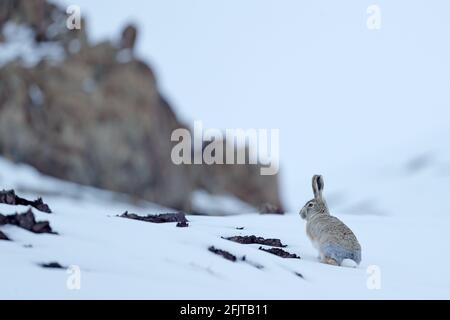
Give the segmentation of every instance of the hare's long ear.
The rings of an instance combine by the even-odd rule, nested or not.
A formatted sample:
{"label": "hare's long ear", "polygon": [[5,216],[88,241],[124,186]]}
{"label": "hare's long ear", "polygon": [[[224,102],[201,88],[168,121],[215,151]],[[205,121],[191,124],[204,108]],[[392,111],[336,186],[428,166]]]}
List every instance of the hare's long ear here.
{"label": "hare's long ear", "polygon": [[318,201],[323,201],[322,190],[323,192],[324,186],[324,181],[322,176],[320,175],[314,175],[312,181],[312,185],[314,196],[314,198]]}

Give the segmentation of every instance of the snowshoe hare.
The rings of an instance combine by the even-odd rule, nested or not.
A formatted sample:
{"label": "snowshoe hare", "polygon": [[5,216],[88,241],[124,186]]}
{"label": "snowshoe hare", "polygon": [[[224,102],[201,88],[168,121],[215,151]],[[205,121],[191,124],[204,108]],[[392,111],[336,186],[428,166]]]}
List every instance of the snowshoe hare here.
{"label": "snowshoe hare", "polygon": [[328,264],[335,265],[351,266],[355,267],[361,262],[361,247],[354,233],[341,221],[337,218],[330,215],[326,202],[322,194],[324,187],[324,182],[323,177],[319,175],[315,175],[312,180],[312,185],[314,194],[314,198],[306,203],[300,212],[301,218],[306,220],[306,231],[315,248],[319,251],[321,262]]}

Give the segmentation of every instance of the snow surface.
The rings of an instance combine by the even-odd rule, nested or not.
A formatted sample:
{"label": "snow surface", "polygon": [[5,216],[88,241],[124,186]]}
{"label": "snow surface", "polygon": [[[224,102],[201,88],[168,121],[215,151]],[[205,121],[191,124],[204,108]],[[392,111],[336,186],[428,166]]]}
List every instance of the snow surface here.
{"label": "snow surface", "polygon": [[[0,227],[13,241],[0,241],[0,299],[251,299],[339,299],[450,298],[450,259],[447,254],[450,237],[450,215],[437,209],[441,206],[449,207],[444,196],[449,189],[440,190],[449,180],[430,180],[432,169],[405,180],[392,176],[385,177],[385,202],[379,207],[391,209],[384,214],[344,214],[330,204],[333,213],[346,222],[358,236],[363,249],[363,260],[358,268],[347,268],[324,265],[317,261],[317,253],[305,235],[304,223],[297,214],[275,215],[256,215],[250,212],[242,215],[221,217],[189,216],[189,228],[178,228],[173,224],[155,224],[125,219],[115,216],[127,210],[139,214],[163,213],[172,211],[146,202],[133,203],[124,196],[74,184],[43,176],[30,167],[14,164],[0,158],[0,186],[5,189],[13,188],[22,196],[31,198],[40,195],[55,213],[47,214],[33,210],[39,220],[48,220],[59,235],[39,235],[11,226]],[[252,234],[268,238],[280,238],[288,247],[284,249],[299,256],[303,259],[284,259],[259,250],[259,245],[243,245],[225,240],[220,237]],[[430,201],[428,211],[420,206],[404,204],[405,212],[401,212],[400,207],[391,207],[399,196],[426,190],[431,185],[439,192],[440,202]],[[69,290],[66,283],[71,275],[64,269],[43,269],[39,263],[57,262],[66,267],[75,265],[81,269],[80,290]],[[247,259],[233,263],[208,251],[211,245]],[[26,207],[0,205],[0,212],[6,214],[25,211]],[[380,270],[380,289],[373,289],[372,270]],[[419,195],[415,194],[408,202],[415,203]],[[402,193],[391,191],[402,185]],[[256,269],[254,264],[263,265],[263,269]],[[424,194],[426,203],[431,193]],[[360,188],[359,195],[368,189]],[[349,187],[350,192],[359,189]]]}

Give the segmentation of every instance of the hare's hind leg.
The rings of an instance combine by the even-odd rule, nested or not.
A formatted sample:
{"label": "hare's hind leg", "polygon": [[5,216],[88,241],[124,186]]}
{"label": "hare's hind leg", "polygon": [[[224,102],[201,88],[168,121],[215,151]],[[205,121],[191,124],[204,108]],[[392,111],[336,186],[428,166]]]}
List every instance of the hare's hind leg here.
{"label": "hare's hind leg", "polygon": [[329,257],[326,257],[322,259],[322,263],[336,266],[339,266],[338,262],[334,259]]}
{"label": "hare's hind leg", "polygon": [[337,261],[334,259],[330,257],[327,257],[323,252],[319,252],[318,260],[322,263],[331,265],[335,265],[337,266],[339,265]]}

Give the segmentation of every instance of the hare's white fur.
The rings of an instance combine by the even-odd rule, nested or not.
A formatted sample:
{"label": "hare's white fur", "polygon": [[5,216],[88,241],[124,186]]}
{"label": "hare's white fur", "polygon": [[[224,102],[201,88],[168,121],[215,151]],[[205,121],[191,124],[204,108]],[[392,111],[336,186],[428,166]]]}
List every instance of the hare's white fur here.
{"label": "hare's white fur", "polygon": [[[361,258],[361,247],[354,233],[341,221],[337,218],[330,215],[327,205],[322,193],[324,186],[323,176],[315,175],[312,181],[314,195],[314,199],[308,201],[300,211],[300,216],[307,221],[306,230],[308,236],[312,242],[313,246],[319,251],[320,259],[323,263],[335,265],[348,266],[354,264],[359,265]],[[351,264],[350,260],[355,262]]]}

